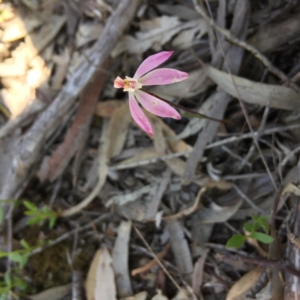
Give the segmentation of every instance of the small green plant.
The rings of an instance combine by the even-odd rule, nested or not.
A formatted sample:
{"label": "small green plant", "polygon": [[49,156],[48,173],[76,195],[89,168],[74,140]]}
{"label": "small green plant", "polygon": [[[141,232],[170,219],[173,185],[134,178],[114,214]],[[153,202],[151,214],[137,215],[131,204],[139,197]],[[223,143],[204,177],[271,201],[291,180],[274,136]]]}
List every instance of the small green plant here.
{"label": "small green plant", "polygon": [[12,291],[16,288],[21,291],[25,291],[28,286],[26,281],[19,275],[22,274],[24,266],[27,264],[31,251],[37,247],[31,247],[25,240],[21,240],[20,243],[24,249],[20,249],[13,251],[9,252],[5,252],[0,249],[0,258],[8,257],[11,261],[16,263],[16,266],[9,272],[4,273],[2,276],[3,280],[0,283],[0,300],[5,300]]}
{"label": "small green plant", "polygon": [[51,230],[54,226],[56,221],[60,214],[60,211],[55,211],[49,207],[45,205],[41,210],[33,203],[25,200],[26,201],[23,201],[24,206],[28,209],[24,212],[24,214],[30,216],[29,220],[27,222],[28,225],[39,224],[41,221],[49,219],[49,227]]}
{"label": "small green plant", "polygon": [[[226,243],[226,247],[237,248],[241,247],[244,243],[248,237],[255,239],[263,243],[268,244],[272,242],[273,242],[273,238],[268,234],[269,230],[269,224],[268,222],[269,216],[252,216],[252,222],[247,222],[245,223],[243,228],[246,233],[247,234],[236,234],[231,237]],[[260,231],[264,231],[264,233],[262,232]]]}

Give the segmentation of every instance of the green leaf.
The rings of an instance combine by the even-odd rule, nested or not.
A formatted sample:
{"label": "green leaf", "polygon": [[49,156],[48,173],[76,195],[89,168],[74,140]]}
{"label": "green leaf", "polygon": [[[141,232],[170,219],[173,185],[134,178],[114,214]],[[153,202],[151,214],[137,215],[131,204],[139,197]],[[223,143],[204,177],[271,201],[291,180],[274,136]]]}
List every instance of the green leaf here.
{"label": "green leaf", "polygon": [[273,237],[270,236],[270,235],[263,233],[259,232],[255,232],[250,235],[250,237],[251,237],[257,240],[266,244],[268,244],[272,242],[273,242]]}
{"label": "green leaf", "polygon": [[29,253],[26,253],[22,255],[22,258],[20,262],[19,261],[20,268],[22,268],[27,264],[29,257]]}
{"label": "green leaf", "polygon": [[8,256],[8,252],[3,252],[5,251],[0,250],[0,258],[7,257]]}
{"label": "green leaf", "polygon": [[228,241],[227,240],[226,247],[237,248],[241,247],[244,243],[246,239],[246,237],[244,235],[240,234],[235,234],[237,235],[233,235]]}
{"label": "green leaf", "polygon": [[9,253],[8,255],[11,260],[19,263],[23,260],[21,259],[23,259],[21,254],[18,252],[14,252],[16,251]]}
{"label": "green leaf", "polygon": [[23,201],[24,206],[30,210],[38,210],[38,207],[33,203],[29,201],[25,201],[27,200]]}
{"label": "green leaf", "polygon": [[43,219],[43,217],[37,216],[39,217],[34,217],[29,219],[28,221],[27,219],[27,224],[30,225],[39,224]]}
{"label": "green leaf", "polygon": [[56,221],[56,217],[51,217],[49,220],[49,227],[51,230],[54,226]]}
{"label": "green leaf", "polygon": [[0,206],[0,223],[2,223],[4,219],[4,211],[2,206]]}
{"label": "green leaf", "polygon": [[245,223],[243,228],[245,229],[243,230],[247,230],[246,231],[251,233],[253,230],[253,225],[255,224],[251,223],[247,222],[248,223]]}
{"label": "green leaf", "polygon": [[6,272],[4,275],[4,281],[6,284],[7,285],[11,285],[12,284],[11,275],[10,273]]}
{"label": "green leaf", "polygon": [[46,215],[50,212],[52,211],[46,206],[43,206],[43,208],[41,210],[42,213]]}
{"label": "green leaf", "polygon": [[25,239],[21,239],[20,244],[24,247],[22,248],[29,249],[30,249],[30,245],[27,243]]}

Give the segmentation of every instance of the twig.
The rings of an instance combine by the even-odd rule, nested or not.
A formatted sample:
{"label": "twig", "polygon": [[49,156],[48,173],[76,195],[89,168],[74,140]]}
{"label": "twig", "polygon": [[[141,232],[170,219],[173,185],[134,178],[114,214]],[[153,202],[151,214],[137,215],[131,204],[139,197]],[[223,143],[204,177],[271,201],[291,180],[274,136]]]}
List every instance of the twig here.
{"label": "twig", "polygon": [[295,276],[300,278],[300,272],[288,266],[287,265],[285,261],[279,260],[272,260],[261,258],[252,257],[240,255],[236,255],[235,257],[245,262],[251,263],[267,267],[271,267],[271,266],[285,271]]}
{"label": "twig", "polygon": [[194,5],[196,10],[209,24],[211,26],[217,31],[224,35],[227,39],[227,40],[236,45],[248,51],[253,54],[256,58],[262,62],[268,70],[277,76],[284,82],[285,82],[292,88],[297,92],[300,93],[300,88],[295,84],[282,72],[274,66],[272,64],[268,59],[255,48],[247,43],[247,42],[241,40],[231,34],[231,32],[217,25],[212,18],[211,18],[207,15],[202,7],[198,4],[198,0],[193,0]]}
{"label": "twig", "polygon": [[[138,275],[138,274],[147,272],[148,270],[152,268],[156,265],[157,265],[157,261],[156,259],[152,259],[152,260],[143,266],[139,268],[135,269],[131,271],[131,275],[134,276]],[[157,258],[160,260],[167,254],[170,248],[171,244],[169,242],[162,251],[158,254],[157,253]]]}
{"label": "twig", "polygon": [[93,227],[95,223],[96,224],[104,221],[110,217],[110,214],[104,214],[99,217],[93,220],[87,224],[79,228],[74,228],[76,229],[67,232],[56,239],[44,245],[34,249],[35,250],[31,251],[30,256],[34,255],[43,251],[43,250],[58,244],[69,238],[70,238],[75,234],[77,234],[86,230]]}
{"label": "twig", "polygon": [[264,215],[268,215],[267,214],[264,210],[259,207],[245,194],[243,192],[236,184],[233,184],[233,187],[240,196],[253,208]]}
{"label": "twig", "polygon": [[[178,291],[182,293],[182,295],[185,295],[185,293],[177,283],[175,280],[168,271],[154,252],[150,246],[136,226],[133,224],[131,220],[127,217],[127,218],[131,223],[135,231],[139,237],[146,247],[149,252],[152,253],[153,256],[157,263],[161,268],[167,276],[177,289]],[[188,300],[188,297],[184,297],[187,299]]]}
{"label": "twig", "polygon": [[[161,160],[162,161],[168,160],[182,156],[186,156],[194,150],[188,150],[184,151],[170,154],[143,160],[131,163],[125,164],[120,164],[113,166],[109,167],[109,170],[114,171],[128,169],[142,166],[154,163]],[[247,133],[242,135],[230,137],[219,141],[214,142],[206,146],[205,149],[210,149],[214,148],[239,141],[245,139],[251,138],[253,133]],[[261,136],[266,135],[270,135],[276,133],[295,129],[300,128],[300,124],[295,124],[291,125],[283,126],[267,129],[261,133],[260,132]],[[258,134],[257,130],[254,135]]]}

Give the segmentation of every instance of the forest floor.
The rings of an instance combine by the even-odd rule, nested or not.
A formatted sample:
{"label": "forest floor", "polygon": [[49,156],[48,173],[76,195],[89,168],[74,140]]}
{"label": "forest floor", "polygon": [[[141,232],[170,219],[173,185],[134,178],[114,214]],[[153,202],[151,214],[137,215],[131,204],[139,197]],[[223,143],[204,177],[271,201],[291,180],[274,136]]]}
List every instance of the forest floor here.
{"label": "forest floor", "polygon": [[[300,189],[299,185],[300,117],[300,2],[296,0],[189,0],[85,0],[20,0],[16,1],[0,1],[0,221],[0,299],[57,300],[61,299],[86,300],[144,299],[163,300],[203,299],[207,300],[278,299],[296,299],[300,293]],[[149,57],[146,70],[160,67],[175,69],[181,72],[167,70],[147,75],[143,88],[146,101],[140,101],[149,111],[139,109],[132,98],[128,103],[128,97],[138,97],[139,80],[117,81],[117,85],[132,86],[128,93],[114,87],[116,77],[132,78],[140,64]]]}

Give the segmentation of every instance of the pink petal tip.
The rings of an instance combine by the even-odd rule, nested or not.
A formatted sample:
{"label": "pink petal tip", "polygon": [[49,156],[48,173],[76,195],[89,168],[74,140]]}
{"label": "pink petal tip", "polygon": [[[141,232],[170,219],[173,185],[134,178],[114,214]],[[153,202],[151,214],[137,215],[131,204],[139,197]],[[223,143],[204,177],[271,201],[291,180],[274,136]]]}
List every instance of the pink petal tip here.
{"label": "pink petal tip", "polygon": [[172,55],[174,51],[164,51],[150,56],[143,61],[137,70],[134,76],[134,78],[138,79],[139,78],[148,72],[152,70],[163,63],[164,62]]}
{"label": "pink petal tip", "polygon": [[158,116],[163,117],[174,118],[172,119],[180,120],[181,119],[181,115],[171,106],[167,103],[143,91],[139,90],[138,89],[135,93],[136,97],[143,107],[151,113]]}
{"label": "pink petal tip", "polygon": [[123,79],[122,79],[118,76],[114,81],[114,87],[117,88],[124,88],[124,83]]}
{"label": "pink petal tip", "polygon": [[140,128],[151,136],[153,136],[153,130],[151,125],[145,114],[140,107],[134,97],[133,93],[129,92],[129,105],[131,114],[133,118],[137,124]]}
{"label": "pink petal tip", "polygon": [[146,86],[149,85],[161,85],[170,84],[182,81],[188,78],[189,74],[188,73],[179,71],[175,69],[163,68],[159,69],[157,69],[152,71],[145,75],[140,78],[139,81],[141,84]]}

